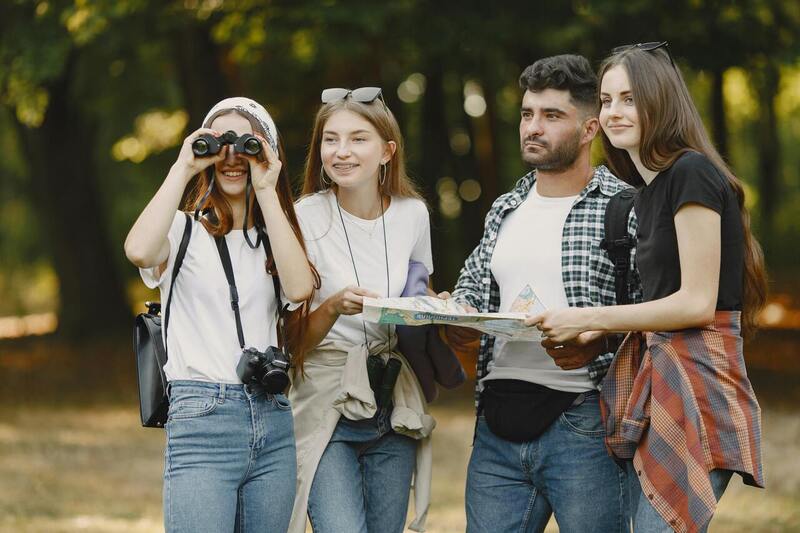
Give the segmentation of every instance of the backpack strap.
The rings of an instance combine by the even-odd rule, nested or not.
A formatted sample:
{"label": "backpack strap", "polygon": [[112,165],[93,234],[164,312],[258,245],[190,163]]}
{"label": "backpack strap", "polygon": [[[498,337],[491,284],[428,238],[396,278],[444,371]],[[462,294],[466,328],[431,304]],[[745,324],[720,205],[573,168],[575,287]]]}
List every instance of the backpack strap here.
{"label": "backpack strap", "polygon": [[159,362],[162,369],[168,357],[168,349],[167,338],[170,308],[173,295],[173,291],[176,279],[182,265],[187,250],[191,235],[192,225],[192,220],[190,216],[184,212],[185,218],[185,225],[182,238],[177,253],[171,277],[170,289],[166,307],[163,314],[164,347],[165,361]]}
{"label": "backpack strap", "polygon": [[635,245],[635,239],[628,234],[628,221],[636,190],[631,188],[627,188],[620,191],[610,198],[606,208],[604,219],[605,237],[600,243],[600,247],[606,251],[614,266],[615,289],[616,295],[616,304],[621,305],[630,303],[629,293],[627,283],[627,276],[630,265],[630,251]]}

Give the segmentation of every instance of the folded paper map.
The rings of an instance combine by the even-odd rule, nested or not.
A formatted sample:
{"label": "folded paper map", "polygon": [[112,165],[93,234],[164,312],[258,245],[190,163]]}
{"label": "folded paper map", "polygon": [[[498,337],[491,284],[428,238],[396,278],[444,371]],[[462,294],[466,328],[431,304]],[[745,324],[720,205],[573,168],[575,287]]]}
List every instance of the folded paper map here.
{"label": "folded paper map", "polygon": [[433,324],[440,324],[467,327],[511,341],[541,341],[541,333],[537,328],[524,326],[524,320],[527,314],[537,314],[546,310],[530,286],[526,286],[512,304],[510,313],[469,313],[453,299],[444,300],[431,296],[423,296],[373,299],[364,297],[363,315],[364,321],[388,324],[415,326]]}

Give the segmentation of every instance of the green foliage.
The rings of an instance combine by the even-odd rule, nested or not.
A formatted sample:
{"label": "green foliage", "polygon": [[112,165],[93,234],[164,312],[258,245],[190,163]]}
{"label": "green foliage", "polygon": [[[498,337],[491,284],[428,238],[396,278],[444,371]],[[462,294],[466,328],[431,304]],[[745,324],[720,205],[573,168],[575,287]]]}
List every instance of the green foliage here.
{"label": "green foliage", "polygon": [[[380,85],[405,134],[411,173],[418,178],[434,209],[434,238],[442,241],[449,262],[438,280],[444,287],[453,280],[459,263],[474,243],[491,196],[507,189],[524,170],[519,160],[517,132],[520,70],[541,56],[570,52],[584,54],[597,64],[615,45],[665,39],[689,79],[698,79],[694,94],[705,115],[714,109],[709,95],[711,76],[739,66],[750,96],[733,95],[726,77],[727,127],[732,162],[754,191],[760,193],[758,129],[763,101],[755,81],[766,66],[783,66],[782,76],[796,76],[800,44],[800,4],[792,0],[627,0],[604,0],[537,3],[515,0],[501,2],[406,0],[382,3],[363,0],[168,0],[14,0],[0,4],[0,148],[10,156],[0,159],[0,221],[12,227],[0,241],[0,272],[47,260],[50,244],[37,226],[41,207],[31,200],[31,167],[22,154],[14,125],[35,129],[43,123],[55,89],[67,92],[74,112],[91,127],[92,139],[86,142],[113,249],[119,252],[125,232],[158,185],[175,156],[178,145],[160,144],[138,163],[112,158],[115,143],[136,132],[136,119],[157,112],[188,115],[187,131],[193,130],[218,95],[246,94],[264,103],[275,118],[288,152],[288,171],[299,176],[322,87]],[[787,147],[781,153],[777,224],[791,235],[800,235],[795,210],[800,194],[797,156]],[[464,202],[460,219],[450,221],[439,218],[436,182],[443,177],[480,180],[484,193],[476,202]],[[797,142],[797,106],[778,105],[781,144],[788,147]],[[469,81],[479,88],[486,103],[486,114],[475,118],[464,111],[464,86]],[[415,72],[427,85],[416,101],[403,103],[396,89]],[[111,266],[133,276],[120,251]],[[733,96],[753,107],[749,114],[731,106]],[[0,298],[9,290],[0,286]]]}

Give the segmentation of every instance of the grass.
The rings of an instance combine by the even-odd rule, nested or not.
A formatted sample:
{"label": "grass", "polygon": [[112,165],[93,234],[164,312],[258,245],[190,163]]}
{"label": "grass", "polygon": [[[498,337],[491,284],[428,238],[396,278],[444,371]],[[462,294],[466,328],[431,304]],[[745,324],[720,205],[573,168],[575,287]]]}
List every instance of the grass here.
{"label": "grass", "polygon": [[[0,532],[161,532],[161,483],[164,437],[162,430],[140,428],[131,358],[126,343],[112,340],[76,347],[66,347],[51,338],[0,344],[0,374],[5,377],[0,399]],[[796,407],[800,398],[800,370],[784,371],[754,371],[750,373],[763,407],[764,439],[763,450],[768,487],[765,491],[745,486],[736,475],[719,506],[711,532],[787,532],[800,530],[800,421]],[[448,533],[464,530],[463,488],[474,422],[469,385],[458,390],[444,394],[431,408],[439,424],[434,434],[434,465],[432,503],[428,521],[429,533]],[[552,522],[547,531],[558,531]]]}

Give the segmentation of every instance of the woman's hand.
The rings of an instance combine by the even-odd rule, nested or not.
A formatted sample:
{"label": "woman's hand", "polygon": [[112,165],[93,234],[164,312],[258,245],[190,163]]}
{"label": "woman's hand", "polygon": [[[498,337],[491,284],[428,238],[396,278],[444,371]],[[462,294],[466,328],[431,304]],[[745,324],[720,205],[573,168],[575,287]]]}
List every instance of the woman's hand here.
{"label": "woman's hand", "polygon": [[192,143],[200,136],[204,134],[210,134],[216,137],[220,135],[218,132],[207,128],[200,128],[185,138],[182,145],[177,159],[173,167],[180,169],[187,183],[194,176],[201,172],[208,167],[225,159],[226,152],[224,148],[217,154],[209,156],[197,157],[192,150]]}
{"label": "woman's hand", "polygon": [[590,326],[592,308],[580,308],[568,307],[568,308],[546,311],[538,315],[529,315],[525,320],[525,326],[537,326],[549,340],[559,343],[563,343],[576,338],[583,332],[595,329]]}
{"label": "woman's hand", "polygon": [[263,190],[275,189],[277,184],[282,166],[282,164],[278,156],[267,141],[261,135],[254,134],[261,144],[263,152],[267,160],[260,162],[256,156],[244,156],[249,160],[251,180],[254,188],[256,192]]}
{"label": "woman's hand", "polygon": [[329,298],[330,305],[332,312],[338,315],[354,315],[363,312],[363,297],[380,298],[380,295],[366,289],[356,286],[348,286],[335,294]]}

